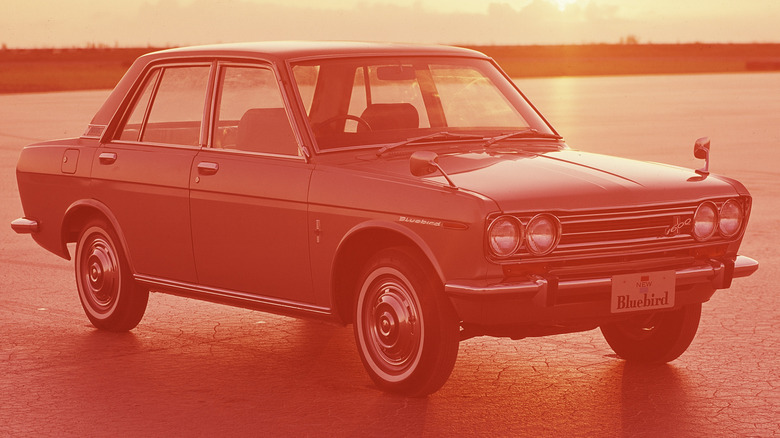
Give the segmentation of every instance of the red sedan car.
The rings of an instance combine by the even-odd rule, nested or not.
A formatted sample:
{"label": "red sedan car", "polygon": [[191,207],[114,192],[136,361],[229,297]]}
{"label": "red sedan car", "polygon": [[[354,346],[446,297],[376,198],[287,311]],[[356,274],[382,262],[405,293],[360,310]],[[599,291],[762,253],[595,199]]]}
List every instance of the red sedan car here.
{"label": "red sedan car", "polygon": [[[759,263],[737,254],[751,209],[751,195],[740,182],[707,172],[636,161],[572,150],[491,59],[475,51],[451,47],[357,43],[275,43],[198,46],[145,54],[134,63],[80,137],[30,145],[22,151],[16,171],[25,216],[11,223],[16,232],[29,233],[42,247],[66,259],[74,258],[78,293],[88,319],[101,330],[132,330],[143,317],[150,290],[256,309],[353,325],[359,353],[371,378],[386,391],[423,396],[443,386],[455,363],[460,340],[475,336],[541,336],[599,328],[618,355],[628,361],[665,362],[682,355],[697,331],[702,304],[737,277],[753,274]],[[702,138],[695,146],[697,157],[708,160],[709,142]],[[65,245],[76,242],[73,256]]]}

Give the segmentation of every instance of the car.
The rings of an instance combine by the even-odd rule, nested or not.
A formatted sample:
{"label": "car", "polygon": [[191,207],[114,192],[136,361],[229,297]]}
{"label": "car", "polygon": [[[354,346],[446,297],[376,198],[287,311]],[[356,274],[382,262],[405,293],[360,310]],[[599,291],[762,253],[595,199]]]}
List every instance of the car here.
{"label": "car", "polygon": [[177,48],[142,55],[130,67],[80,137],[32,144],[23,149],[16,168],[24,216],[10,224],[17,233],[28,233],[43,248],[74,263],[78,295],[87,317],[98,330],[132,330],[143,318],[150,290],[252,309],[352,325],[359,355],[370,378],[384,391],[419,397],[438,391],[452,373],[461,340],[479,336],[522,338],[600,329],[614,352],[626,361],[663,364],[683,354],[696,334],[702,306],[719,289],[729,288],[734,278],[750,276],[759,263],[738,253],[751,210],[752,196],[739,181],[709,173],[709,139],[697,139],[693,152],[705,165],[694,170],[573,150],[490,57],[466,48],[406,44],[341,42],[256,42]]}

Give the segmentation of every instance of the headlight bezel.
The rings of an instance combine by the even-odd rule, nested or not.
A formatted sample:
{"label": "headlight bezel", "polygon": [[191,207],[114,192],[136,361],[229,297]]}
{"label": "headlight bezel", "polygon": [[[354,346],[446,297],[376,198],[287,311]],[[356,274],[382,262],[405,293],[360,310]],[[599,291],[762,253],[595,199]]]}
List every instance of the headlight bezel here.
{"label": "headlight bezel", "polygon": [[[562,226],[559,218],[553,214],[545,213],[540,213],[531,218],[528,222],[526,226],[524,243],[527,251],[534,257],[539,257],[547,255],[553,252],[557,247],[560,242],[562,234]],[[532,235],[533,234],[532,229],[535,228],[535,223],[539,222],[549,220],[548,224],[549,224],[554,234],[551,242],[547,248],[539,250],[538,242],[534,241]]]}
{"label": "headlight bezel", "polygon": [[[718,233],[719,223],[719,210],[716,204],[711,201],[705,201],[700,203],[694,213],[692,223],[691,234],[696,241],[703,242],[710,240]],[[697,225],[705,220],[704,218],[700,219],[699,218],[700,213],[706,209],[710,209],[713,215],[712,222],[712,228],[707,233],[701,234],[697,233]]]}
{"label": "headlight bezel", "polygon": [[[502,215],[493,219],[487,229],[487,244],[491,254],[496,257],[504,259],[515,255],[522,245],[525,239],[525,226],[517,217],[510,215]],[[497,227],[504,224],[509,225],[513,227],[517,230],[517,234],[513,244],[507,245],[506,248],[511,248],[511,250],[502,251],[501,248],[497,249],[497,245],[493,234]]]}
{"label": "headlight bezel", "polygon": [[[718,221],[717,230],[720,235],[725,238],[731,238],[739,234],[743,227],[745,218],[745,207],[736,199],[732,198],[725,201],[721,206],[718,212]],[[724,231],[724,220],[727,220],[725,212],[730,206],[734,206],[737,212],[736,225],[732,231]]]}

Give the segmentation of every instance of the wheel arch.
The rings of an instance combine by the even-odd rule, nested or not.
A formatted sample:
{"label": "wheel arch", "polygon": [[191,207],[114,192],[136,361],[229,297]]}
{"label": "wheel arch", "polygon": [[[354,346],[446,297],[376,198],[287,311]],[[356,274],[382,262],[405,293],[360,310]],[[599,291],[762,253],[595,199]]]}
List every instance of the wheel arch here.
{"label": "wheel arch", "polygon": [[352,323],[352,308],[354,303],[356,285],[365,262],[374,254],[382,249],[395,246],[404,246],[416,251],[421,258],[426,261],[441,283],[445,282],[443,272],[434,253],[421,237],[407,228],[395,223],[379,221],[369,221],[352,228],[344,237],[337,248],[331,273],[331,293],[335,316],[345,323]]}
{"label": "wheel arch", "polygon": [[99,201],[94,199],[82,199],[71,204],[66,211],[63,220],[61,230],[61,237],[64,253],[68,256],[67,259],[71,259],[70,254],[67,248],[67,243],[77,242],[80,231],[83,227],[90,219],[97,218],[101,218],[107,221],[115,231],[120,240],[119,244],[121,245],[130,268],[130,272],[134,272],[132,260],[125,238],[118,221],[111,211],[106,205]]}

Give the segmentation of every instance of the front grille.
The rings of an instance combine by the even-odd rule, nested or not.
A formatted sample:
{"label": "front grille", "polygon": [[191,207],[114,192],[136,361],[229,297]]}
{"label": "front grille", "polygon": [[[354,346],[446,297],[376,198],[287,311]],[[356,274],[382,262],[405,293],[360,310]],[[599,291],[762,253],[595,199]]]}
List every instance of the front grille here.
{"label": "front grille", "polygon": [[[646,253],[658,253],[684,249],[700,245],[692,236],[692,223],[695,212],[700,203],[699,201],[668,205],[619,209],[609,210],[568,212],[564,211],[550,212],[560,219],[562,231],[560,243],[552,253],[543,257],[534,257],[523,246],[508,260],[550,261]],[[514,214],[523,224],[527,224],[537,212],[525,214]],[[726,240],[716,236],[706,243],[724,242]],[[719,207],[729,198],[711,200]],[[743,206],[748,211],[746,200]]]}
{"label": "front grille", "polygon": [[561,214],[562,234],[561,240],[553,256],[573,256],[596,252],[667,248],[695,242],[691,234],[691,223],[698,203],[685,205],[648,209],[625,210],[607,213],[585,213]]}

